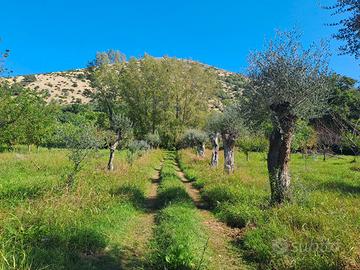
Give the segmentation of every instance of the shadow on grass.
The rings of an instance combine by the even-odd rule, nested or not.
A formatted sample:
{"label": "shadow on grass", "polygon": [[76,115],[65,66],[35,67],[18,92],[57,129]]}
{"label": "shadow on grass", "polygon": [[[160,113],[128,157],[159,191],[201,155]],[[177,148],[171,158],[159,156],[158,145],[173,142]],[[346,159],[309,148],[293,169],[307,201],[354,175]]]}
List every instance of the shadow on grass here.
{"label": "shadow on grass", "polygon": [[185,190],[181,187],[168,187],[170,188],[166,188],[166,190],[160,192],[158,196],[158,204],[160,208],[162,208],[171,203],[179,202],[183,202],[185,203],[190,202],[191,204],[191,199]]}
{"label": "shadow on grass", "polygon": [[321,190],[325,190],[329,191],[340,192],[345,195],[352,195],[356,194],[360,195],[360,186],[358,185],[341,182],[337,182],[333,181],[335,182],[330,182],[324,183],[318,186]]}
{"label": "shadow on grass", "polygon": [[121,197],[125,200],[131,203],[132,205],[138,209],[143,209],[145,205],[146,198],[143,191],[138,187],[135,185],[127,184],[129,185],[124,185],[114,190],[111,190],[110,193],[112,195]]}
{"label": "shadow on grass", "polygon": [[[21,244],[16,241],[13,243],[8,242],[7,248],[11,257],[11,262],[15,258],[17,268],[22,269],[24,265],[31,265],[31,269],[72,269],[76,270],[95,269],[122,269],[118,250],[112,250],[107,248],[107,240],[105,236],[98,232],[90,229],[73,227],[63,228],[53,228],[47,225],[41,226],[38,224],[22,232],[22,235],[16,234],[22,238],[22,246],[17,246]],[[27,258],[25,262],[23,258]]]}

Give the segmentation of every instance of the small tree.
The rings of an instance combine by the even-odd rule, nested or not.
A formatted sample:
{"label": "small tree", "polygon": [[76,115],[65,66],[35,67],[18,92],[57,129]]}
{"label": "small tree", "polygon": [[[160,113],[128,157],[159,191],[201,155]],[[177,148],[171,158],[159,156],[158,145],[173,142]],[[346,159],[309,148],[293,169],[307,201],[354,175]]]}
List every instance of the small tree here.
{"label": "small tree", "polygon": [[204,132],[200,130],[193,129],[190,129],[186,130],[183,136],[182,141],[183,146],[188,147],[192,147],[196,149],[198,155],[202,157],[204,157],[205,153],[205,144],[207,140],[207,134]]}
{"label": "small tree", "polygon": [[290,199],[290,177],[288,165],[290,158],[291,143],[295,128],[296,121],[301,118],[306,119],[316,116],[323,112],[328,98],[328,87],[327,54],[323,47],[318,48],[303,49],[299,41],[300,37],[295,31],[286,33],[279,33],[274,41],[271,41],[265,51],[251,54],[250,59],[249,74],[250,82],[244,93],[244,97],[247,116],[255,121],[271,119],[273,129],[269,139],[269,148],[267,161],[271,191],[271,203],[282,203]]}
{"label": "small tree", "polygon": [[240,112],[236,106],[226,107],[219,124],[220,132],[222,137],[224,152],[224,168],[225,172],[229,173],[233,172],[235,168],[234,155],[235,144],[240,135],[246,133],[246,128],[242,118]]}
{"label": "small tree", "polygon": [[150,148],[158,148],[161,142],[161,139],[159,134],[157,130],[156,129],[154,133],[148,133],[145,137],[146,142],[152,147]]}
{"label": "small tree", "polygon": [[120,142],[128,137],[132,132],[132,124],[129,118],[128,118],[121,114],[114,114],[112,115],[111,124],[111,128],[113,132],[114,130],[115,136],[116,137],[111,140],[109,145],[110,153],[108,164],[108,170],[111,171],[114,169],[113,165],[114,155],[115,157],[115,152]]}
{"label": "small tree", "polygon": [[311,126],[310,126],[308,122],[300,120],[296,122],[295,132],[292,144],[292,148],[293,152],[300,150],[304,158],[305,158],[307,153],[309,149],[316,147],[317,139],[317,135],[315,129]]}
{"label": "small tree", "polygon": [[[220,134],[223,142],[224,154],[224,168],[225,172],[229,173],[233,172],[235,168],[234,155],[235,144],[240,135],[245,134],[246,130],[245,125],[241,116],[241,112],[237,106],[232,105],[227,107],[226,107],[223,113],[215,114],[211,117],[213,118],[208,121],[208,130],[211,130],[212,134]],[[215,153],[217,150],[215,148]]]}
{"label": "small tree", "polygon": [[100,143],[100,140],[94,127],[85,124],[77,126],[69,125],[68,124],[68,128],[61,129],[62,134],[61,135],[65,145],[70,151],[68,157],[72,164],[73,165],[67,177],[66,184],[67,188],[71,188],[74,184],[75,178],[82,168],[86,159],[90,153],[97,149]]}
{"label": "small tree", "polygon": [[325,121],[319,120],[321,121],[316,121],[315,125],[318,139],[317,142],[317,146],[318,150],[322,153],[323,157],[323,161],[326,161],[326,157],[328,153],[332,152],[333,146],[338,145],[340,145],[339,144],[341,140],[341,136],[339,131],[337,127],[329,126]]}
{"label": "small tree", "polygon": [[[7,49],[3,52],[4,51],[0,51],[0,76],[1,74],[6,72],[5,63],[6,58],[10,57],[9,56],[10,50]],[[0,37],[0,41],[1,43],[1,39]]]}
{"label": "small tree", "polygon": [[360,152],[360,135],[358,130],[355,130],[351,131],[344,131],[341,135],[341,144],[347,148],[351,150],[354,155],[353,163],[354,162],[356,162],[356,159]]}
{"label": "small tree", "polygon": [[242,136],[237,142],[237,144],[240,150],[244,152],[246,156],[246,160],[249,161],[249,158],[250,152],[265,152],[268,146],[268,142],[263,134],[252,134],[251,137],[248,133],[246,136]]}
{"label": "small tree", "polygon": [[127,147],[127,162],[132,165],[136,158],[143,155],[144,153],[150,149],[150,145],[145,141],[141,140],[134,140],[130,142]]}
{"label": "small tree", "polygon": [[218,112],[215,112],[211,114],[207,120],[206,126],[206,130],[209,136],[210,141],[212,146],[212,154],[210,163],[211,167],[216,167],[218,166],[219,154],[220,142],[219,144],[220,136],[220,132],[219,125],[222,114]]}

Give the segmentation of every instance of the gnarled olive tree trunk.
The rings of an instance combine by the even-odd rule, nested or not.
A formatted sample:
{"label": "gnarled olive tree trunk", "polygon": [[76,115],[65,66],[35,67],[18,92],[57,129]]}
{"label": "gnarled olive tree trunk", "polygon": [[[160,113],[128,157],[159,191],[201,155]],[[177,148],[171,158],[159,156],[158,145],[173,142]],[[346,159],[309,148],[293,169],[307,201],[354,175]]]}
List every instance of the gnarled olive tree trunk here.
{"label": "gnarled olive tree trunk", "polygon": [[271,193],[271,202],[274,204],[280,204],[291,199],[291,194],[290,185],[291,179],[289,169],[289,165],[291,149],[291,143],[295,127],[296,117],[289,112],[288,107],[284,105],[278,105],[274,110],[278,122],[274,124],[274,127],[269,139],[269,149],[267,161]]}
{"label": "gnarled olive tree trunk", "polygon": [[109,171],[113,171],[114,169],[113,162],[115,154],[115,152],[120,142],[121,139],[121,135],[122,134],[118,133],[116,139],[113,143],[110,144],[110,153],[109,157],[108,166],[107,166]]}
{"label": "gnarled olive tree trunk", "polygon": [[218,166],[219,154],[219,134],[217,133],[213,135],[210,138],[213,149],[212,150],[212,155],[210,164],[212,167],[216,167]]}
{"label": "gnarled olive tree trunk", "polygon": [[230,134],[222,134],[223,145],[224,149],[224,168],[225,172],[230,173],[234,172],[235,167],[234,162],[234,156],[235,140],[235,136],[234,136]]}
{"label": "gnarled olive tree trunk", "polygon": [[204,157],[205,155],[205,143],[200,143],[202,144],[198,145],[197,150],[197,152],[200,157]]}

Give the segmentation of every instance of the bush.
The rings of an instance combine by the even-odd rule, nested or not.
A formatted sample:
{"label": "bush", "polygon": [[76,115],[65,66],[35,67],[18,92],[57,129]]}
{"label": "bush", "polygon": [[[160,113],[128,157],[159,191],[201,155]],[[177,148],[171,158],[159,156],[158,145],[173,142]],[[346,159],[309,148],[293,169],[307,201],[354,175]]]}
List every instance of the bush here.
{"label": "bush", "polygon": [[135,140],[128,143],[127,150],[128,148],[127,155],[127,160],[129,164],[132,164],[138,157],[143,155],[144,153],[150,149],[150,145],[145,141],[141,140]]}
{"label": "bush", "polygon": [[23,78],[22,82],[20,83],[24,86],[25,86],[36,81],[37,81],[37,79],[35,75],[25,75]]}
{"label": "bush", "polygon": [[251,136],[246,136],[242,137],[237,140],[237,145],[241,151],[243,151],[246,155],[248,161],[249,159],[249,153],[252,152],[264,152],[267,150],[268,146],[268,140],[263,136],[256,136],[257,135],[250,137]]}
{"label": "bush", "polygon": [[202,146],[208,139],[208,137],[206,133],[200,130],[192,129],[188,129],[183,135],[181,141],[181,146],[184,147],[189,147],[196,148],[199,153],[200,149]]}
{"label": "bush", "polygon": [[159,134],[156,130],[154,133],[148,133],[145,137],[146,142],[153,148],[158,148],[161,143],[161,139]]}

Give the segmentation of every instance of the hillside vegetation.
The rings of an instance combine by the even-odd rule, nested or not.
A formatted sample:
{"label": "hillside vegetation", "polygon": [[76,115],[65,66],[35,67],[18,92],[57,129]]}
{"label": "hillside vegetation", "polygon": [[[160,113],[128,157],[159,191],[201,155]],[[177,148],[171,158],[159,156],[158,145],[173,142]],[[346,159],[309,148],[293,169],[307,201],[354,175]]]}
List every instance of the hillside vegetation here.
{"label": "hillside vegetation", "polygon": [[326,48],[321,44],[305,48],[298,32],[277,32],[264,50],[250,54],[247,78],[196,62],[167,57],[156,58],[146,54],[139,58],[129,58],[117,51],[99,52],[84,70],[9,78],[0,83],[0,269],[8,270],[53,269],[102,269],[235,270],[240,269],[281,270],[354,270],[360,268],[360,214],[359,210],[360,198],[360,92],[354,79],[331,72]]}
{"label": "hillside vegetation", "polygon": [[[40,74],[21,75],[12,77],[0,77],[0,81],[9,83],[11,85],[18,84],[44,95],[47,102],[54,101],[60,104],[73,104],[77,103],[86,104],[91,101],[91,94],[95,91],[88,77],[88,73],[86,69],[75,69],[77,70],[62,71]],[[217,96],[208,101],[210,108],[223,108],[222,100],[229,99],[233,99],[239,91],[234,83],[233,78],[243,78],[242,75],[212,67],[219,76],[221,82],[222,88],[218,90]],[[190,61],[188,62],[196,64],[197,62]],[[200,63],[202,66],[207,66],[201,63]]]}

